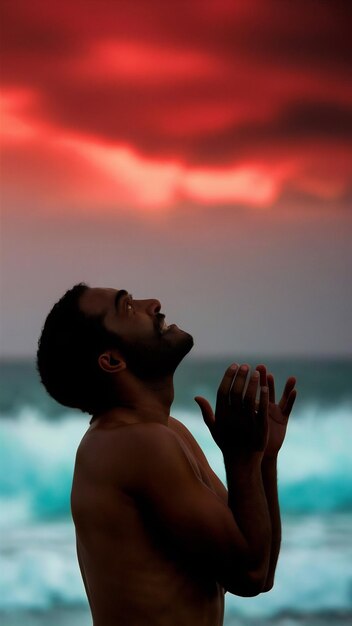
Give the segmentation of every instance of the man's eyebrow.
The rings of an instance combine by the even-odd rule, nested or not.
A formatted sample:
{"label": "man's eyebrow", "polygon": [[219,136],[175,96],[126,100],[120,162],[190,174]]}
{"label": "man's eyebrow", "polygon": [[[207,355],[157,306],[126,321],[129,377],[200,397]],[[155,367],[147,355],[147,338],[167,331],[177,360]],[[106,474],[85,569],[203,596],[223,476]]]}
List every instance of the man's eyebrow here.
{"label": "man's eyebrow", "polygon": [[116,309],[117,311],[121,300],[124,296],[128,295],[128,293],[126,290],[122,289],[122,290],[117,291],[114,301],[114,305]]}

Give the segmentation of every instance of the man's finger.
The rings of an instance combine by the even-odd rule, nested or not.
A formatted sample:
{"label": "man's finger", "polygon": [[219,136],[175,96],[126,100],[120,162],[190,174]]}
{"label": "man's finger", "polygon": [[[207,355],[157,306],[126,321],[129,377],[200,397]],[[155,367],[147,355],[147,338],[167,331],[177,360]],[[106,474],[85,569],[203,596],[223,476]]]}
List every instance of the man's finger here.
{"label": "man's finger", "polygon": [[225,373],[218,389],[217,396],[217,405],[223,405],[228,406],[229,402],[229,395],[230,391],[233,381],[235,375],[238,369],[238,365],[235,363],[228,367]]}
{"label": "man's finger", "polygon": [[289,377],[286,382],[285,386],[279,405],[282,410],[284,410],[290,393],[293,389],[296,383],[296,378],[294,377]]}
{"label": "man's finger", "polygon": [[269,402],[274,404],[275,402],[275,385],[274,378],[273,374],[269,373],[267,377],[269,392]]}
{"label": "man's finger", "polygon": [[283,412],[286,417],[288,418],[290,414],[297,395],[297,390],[295,389],[293,389],[290,393],[288,397],[286,405]]}
{"label": "man's finger", "polygon": [[195,397],[194,399],[200,408],[204,421],[210,430],[212,430],[211,429],[215,422],[215,417],[212,408],[210,404],[205,398],[201,397]]}
{"label": "man's finger", "polygon": [[267,386],[262,386],[260,390],[259,406],[258,409],[257,417],[260,422],[265,421],[267,418],[268,409],[269,397],[269,390]]}
{"label": "man's finger", "polygon": [[249,416],[254,415],[255,410],[256,406],[256,397],[257,389],[260,377],[260,373],[256,369],[250,377],[243,401],[244,406]]}
{"label": "man's finger", "polygon": [[261,364],[257,366],[256,369],[260,374],[260,385],[263,386],[267,386],[267,370],[265,365],[263,364]]}
{"label": "man's finger", "polygon": [[237,411],[241,411],[242,407],[243,398],[243,394],[249,370],[249,364],[243,364],[239,369],[236,375],[234,382],[230,391],[230,398],[229,396],[231,406]]}

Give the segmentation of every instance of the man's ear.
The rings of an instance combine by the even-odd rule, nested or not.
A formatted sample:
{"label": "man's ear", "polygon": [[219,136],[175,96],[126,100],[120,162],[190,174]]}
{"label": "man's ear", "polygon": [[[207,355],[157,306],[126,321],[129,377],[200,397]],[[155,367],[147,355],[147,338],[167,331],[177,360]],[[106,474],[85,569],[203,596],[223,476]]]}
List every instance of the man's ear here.
{"label": "man's ear", "polygon": [[126,369],[126,363],[119,353],[113,352],[105,352],[99,356],[98,361],[100,368],[108,373],[117,373],[125,369]]}

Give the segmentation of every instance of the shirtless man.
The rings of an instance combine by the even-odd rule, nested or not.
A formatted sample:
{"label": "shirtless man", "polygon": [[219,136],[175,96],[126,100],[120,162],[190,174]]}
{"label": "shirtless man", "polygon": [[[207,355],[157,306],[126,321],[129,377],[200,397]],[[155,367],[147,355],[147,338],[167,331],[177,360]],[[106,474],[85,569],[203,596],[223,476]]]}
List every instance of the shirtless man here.
{"label": "shirtless man", "polygon": [[71,503],[76,532],[78,559],[95,626],[219,626],[223,623],[224,591],[247,597],[271,590],[280,546],[280,516],[277,493],[276,465],[278,452],[284,440],[288,418],[295,399],[295,378],[289,378],[280,402],[275,404],[274,379],[261,364],[251,373],[249,366],[233,364],[227,369],[218,390],[215,414],[205,398],[196,398],[211,434],[223,454],[229,492],[211,469],[199,445],[184,425],[169,415],[174,395],[173,376],[176,367],[193,346],[193,338],[175,325],[167,326],[158,300],[135,300],[127,291],[108,288],[92,288],[80,283],[67,292],[48,315],[39,343],[37,363],[43,384],[54,398],[65,405],[78,408],[93,415],[89,427],[78,448],[73,481]]}

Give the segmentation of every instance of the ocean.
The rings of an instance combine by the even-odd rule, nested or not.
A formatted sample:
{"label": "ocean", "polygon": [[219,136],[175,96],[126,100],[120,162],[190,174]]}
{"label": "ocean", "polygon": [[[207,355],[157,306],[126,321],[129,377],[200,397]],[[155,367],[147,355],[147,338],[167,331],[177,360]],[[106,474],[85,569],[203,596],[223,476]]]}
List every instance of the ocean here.
{"label": "ocean", "polygon": [[[247,357],[236,355],[237,360],[255,365],[264,361],[275,375],[277,395],[288,375],[296,375],[298,395],[279,462],[279,487],[283,532],[282,546],[273,590],[254,598],[242,598],[226,594],[225,626],[295,626],[352,625],[352,360]],[[89,626],[91,620],[75,554],[73,525],[70,517],[69,500],[75,452],[79,442],[88,426],[89,416],[61,407],[49,398],[39,383],[33,360],[2,360],[0,364],[0,560],[0,621],[3,626]],[[180,367],[176,375],[175,398],[172,414],[186,424],[201,445],[212,467],[225,483],[221,454],[212,440],[194,400],[194,395],[203,395],[214,403],[217,388],[229,359],[209,359],[197,360],[189,358]]]}

